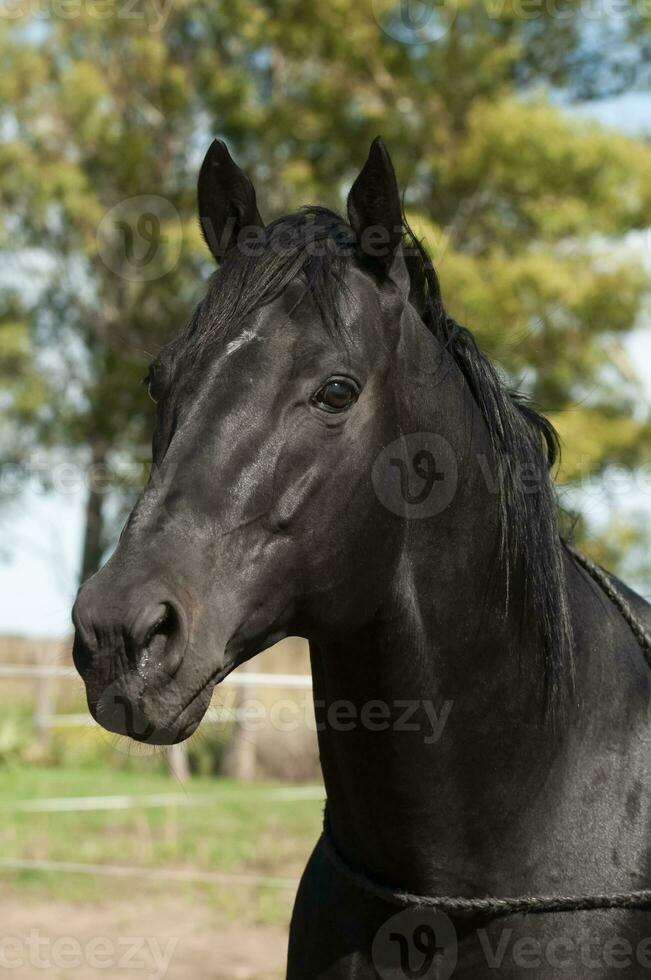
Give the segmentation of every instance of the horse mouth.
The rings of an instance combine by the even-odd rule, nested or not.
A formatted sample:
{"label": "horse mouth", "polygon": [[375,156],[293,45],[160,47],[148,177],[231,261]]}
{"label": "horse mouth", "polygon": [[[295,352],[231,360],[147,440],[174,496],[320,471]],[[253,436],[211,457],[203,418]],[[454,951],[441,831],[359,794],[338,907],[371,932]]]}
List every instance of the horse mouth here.
{"label": "horse mouth", "polygon": [[[194,733],[209,708],[213,689],[234,670],[261,650],[287,635],[287,629],[276,625],[246,634],[245,628],[236,631],[220,650],[219,665],[214,665],[214,654],[199,644],[194,647],[186,640],[184,631],[175,627],[185,622],[180,612],[172,620],[172,629],[167,629],[169,614],[161,615],[162,603],[154,610],[148,609],[150,621],[147,631],[141,630],[145,645],[136,658],[120,649],[99,650],[91,645],[80,630],[76,631],[72,657],[85,684],[88,708],[95,721],[109,732],[154,745],[170,745],[183,741]],[[168,634],[174,636],[183,633],[183,656],[150,656],[150,647],[157,643],[168,653]],[[182,645],[178,642],[171,650],[177,654]]]}
{"label": "horse mouth", "polygon": [[[172,724],[170,729],[175,730],[180,736],[174,740],[177,742],[185,740],[195,731],[208,708],[214,687],[223,681],[237,666],[237,662],[233,662],[221,668],[204,683],[200,690],[193,694],[189,700],[181,710]],[[191,712],[198,701],[208,694],[207,702],[198,719],[183,726],[183,719],[187,712]]]}
{"label": "horse mouth", "polygon": [[214,687],[234,670],[238,663],[233,662],[222,666],[207,678],[186,697],[180,709],[167,710],[171,689],[176,686],[173,680],[163,689],[150,690],[141,678],[123,674],[96,698],[89,694],[88,699],[89,710],[97,723],[110,732],[128,737],[139,742],[157,745],[170,745],[183,741],[193,734],[203,718],[209,706]]}

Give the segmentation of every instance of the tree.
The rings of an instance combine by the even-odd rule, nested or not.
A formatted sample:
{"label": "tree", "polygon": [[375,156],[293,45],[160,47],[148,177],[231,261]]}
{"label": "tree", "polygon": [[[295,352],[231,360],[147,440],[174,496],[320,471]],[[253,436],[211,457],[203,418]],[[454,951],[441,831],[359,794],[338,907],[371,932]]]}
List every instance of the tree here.
{"label": "tree", "polygon": [[[311,201],[338,207],[375,134],[384,135],[404,187],[409,215],[433,248],[448,308],[500,359],[511,381],[527,390],[553,416],[566,440],[563,480],[599,476],[612,462],[633,468],[644,460],[648,418],[631,410],[639,396],[635,379],[623,364],[619,344],[639,318],[648,284],[641,263],[619,246],[629,231],[646,226],[651,200],[651,150],[643,143],[581,123],[543,96],[551,86],[584,87],[586,72],[580,3],[568,0],[532,18],[513,0],[461,0],[423,25],[405,19],[404,8],[387,0],[338,0],[316,7],[292,0],[226,0],[216,5],[180,0],[157,25],[153,20],[107,16],[80,7],[74,18],[46,20],[34,35],[20,22],[1,25],[0,48],[7,68],[0,80],[0,109],[7,138],[0,150],[0,198],[6,218],[0,242],[5,249],[37,248],[54,257],[56,269],[45,292],[28,312],[31,343],[58,353],[50,413],[38,437],[69,448],[97,472],[107,463],[119,468],[143,454],[150,414],[139,380],[149,355],[178,328],[201,293],[201,276],[210,268],[194,216],[194,185],[201,155],[213,135],[223,136],[255,179],[263,216],[270,217]],[[107,497],[90,488],[82,575],[96,567],[106,541]]]}
{"label": "tree", "polygon": [[[124,468],[125,458],[143,460],[151,416],[141,381],[150,355],[181,325],[193,300],[200,260],[194,261],[200,237],[191,217],[193,197],[189,178],[182,179],[183,156],[194,126],[182,79],[166,61],[161,40],[118,22],[107,29],[87,14],[78,21],[51,23],[38,45],[4,25],[3,52],[9,68],[0,85],[3,121],[13,135],[0,149],[5,177],[0,192],[7,216],[1,241],[6,250],[36,248],[52,260],[46,286],[28,311],[32,346],[49,354],[49,410],[30,421],[35,439],[49,446],[65,446],[87,468],[88,498],[81,578],[96,570],[107,543],[106,466]],[[177,266],[181,238],[188,244],[184,266]],[[137,192],[154,182],[156,192],[142,197]],[[154,92],[157,108],[147,97]],[[189,223],[184,229],[180,212]]]}

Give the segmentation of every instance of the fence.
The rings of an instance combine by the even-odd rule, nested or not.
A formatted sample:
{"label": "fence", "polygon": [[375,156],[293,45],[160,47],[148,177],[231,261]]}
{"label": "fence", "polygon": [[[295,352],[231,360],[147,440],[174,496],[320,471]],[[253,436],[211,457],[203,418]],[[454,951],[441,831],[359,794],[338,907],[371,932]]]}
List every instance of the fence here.
{"label": "fence", "polygon": [[[25,871],[75,875],[191,882],[220,886],[262,887],[282,891],[295,891],[297,879],[272,874],[226,873],[189,868],[146,868],[133,866],[62,861],[22,857],[0,857],[0,874]],[[131,795],[72,797],[44,797],[33,799],[4,800],[0,802],[0,812],[39,813],[55,814],[82,811],[105,811],[175,807],[211,807],[223,799],[224,791],[221,787],[219,797],[204,793],[178,792]],[[55,712],[56,681],[67,680],[81,684],[81,679],[74,667],[48,663],[0,663],[0,679],[24,681],[34,685],[34,723],[39,742],[45,747],[52,729],[96,726],[89,713],[59,713]],[[221,682],[227,687],[252,692],[259,688],[310,691],[312,686],[311,676],[304,674],[254,672],[246,665]],[[324,788],[318,784],[269,788],[260,798],[290,803],[297,800],[323,800]],[[184,744],[170,747],[168,759],[171,772],[182,781],[189,774]],[[239,718],[239,709],[244,717],[247,709],[210,707],[203,721],[212,724]],[[245,750],[255,745],[250,737],[243,742]]]}
{"label": "fence", "polygon": [[[53,695],[52,680],[68,678],[81,682],[79,675],[73,667],[49,664],[0,664],[0,677],[35,681],[34,714],[34,723],[37,740],[42,748],[46,748],[51,730],[58,727],[89,727],[97,724],[88,712],[59,714],[53,712]],[[251,688],[267,687],[272,688],[309,690],[312,686],[311,675],[257,673],[250,670],[241,670],[228,676],[222,683],[228,687]],[[251,779],[255,745],[251,738],[238,741],[236,736],[235,750],[232,754],[231,774],[234,778]],[[169,753],[170,770],[177,779],[184,781],[189,775],[187,755],[183,742],[170,746]],[[225,709],[210,707],[203,722],[216,724],[230,719],[237,722],[245,715],[245,709]]]}

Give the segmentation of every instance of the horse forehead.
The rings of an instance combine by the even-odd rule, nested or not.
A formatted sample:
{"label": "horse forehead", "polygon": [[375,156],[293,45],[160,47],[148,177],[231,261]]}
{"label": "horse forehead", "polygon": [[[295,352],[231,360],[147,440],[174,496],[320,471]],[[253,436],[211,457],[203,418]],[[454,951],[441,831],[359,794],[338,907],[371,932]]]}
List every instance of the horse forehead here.
{"label": "horse forehead", "polygon": [[253,343],[262,339],[259,333],[254,328],[245,327],[238,336],[227,342],[223,350],[220,355],[220,360],[225,361],[243,347],[249,346]]}
{"label": "horse forehead", "polygon": [[[210,358],[212,370],[243,363],[242,357],[251,364],[261,356],[272,359],[274,355],[282,358],[282,352],[292,355],[303,345],[329,347],[337,344],[332,332],[323,322],[315,299],[304,277],[295,277],[279,295],[247,316],[242,326],[221,344],[214,345]],[[367,332],[362,329],[365,321],[373,327],[379,327],[380,304],[378,287],[369,275],[352,265],[346,271],[343,282],[337,284],[339,309],[348,345],[353,338],[362,347]],[[375,340],[375,328],[369,333],[369,339]]]}
{"label": "horse forehead", "polygon": [[[348,340],[353,337],[363,340],[362,332],[353,328],[361,326],[364,320],[378,326],[381,307],[379,287],[369,275],[352,263],[345,270],[343,277],[335,283],[337,305],[342,324]],[[297,277],[288,286],[283,293],[266,308],[273,323],[278,315],[296,328],[298,338],[309,334],[312,339],[320,335],[327,343],[332,343],[332,330],[324,324],[316,299],[303,277]]]}

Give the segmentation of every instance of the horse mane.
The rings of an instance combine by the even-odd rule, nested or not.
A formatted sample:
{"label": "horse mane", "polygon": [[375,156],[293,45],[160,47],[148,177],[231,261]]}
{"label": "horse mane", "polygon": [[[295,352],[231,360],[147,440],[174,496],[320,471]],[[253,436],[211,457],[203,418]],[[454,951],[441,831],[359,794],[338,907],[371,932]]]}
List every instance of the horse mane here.
{"label": "horse mane", "polygon": [[560,456],[560,440],[552,423],[536,410],[524,394],[507,386],[490,360],[481,352],[471,331],[446,314],[437,277],[426,249],[403,218],[406,259],[425,325],[447,349],[459,368],[483,416],[497,465],[500,527],[500,556],[507,580],[507,604],[511,593],[510,583],[515,575],[521,579],[524,595],[517,640],[527,631],[534,631],[544,673],[546,702],[550,714],[557,708],[574,676],[574,643],[564,564],[565,547],[558,528],[558,502],[551,471]]}
{"label": "horse mane", "polygon": [[[509,389],[487,357],[480,350],[472,333],[446,313],[434,267],[426,250],[403,217],[403,250],[410,274],[413,298],[426,326],[453,358],[483,416],[496,462],[500,521],[499,557],[506,576],[506,605],[510,603],[514,578],[521,582],[523,600],[515,643],[534,634],[543,672],[547,708],[553,715],[573,676],[573,639],[564,568],[564,545],[558,530],[558,504],[550,471],[559,456],[559,439],[553,426],[522,394]],[[346,330],[340,311],[347,265],[358,253],[354,232],[341,216],[323,207],[308,207],[268,224],[263,239],[246,249],[232,248],[213,278],[215,288],[209,292],[209,302],[199,309],[178,342],[197,351],[223,336],[244,317],[277,297],[297,276],[301,275],[327,329],[339,334]]]}

